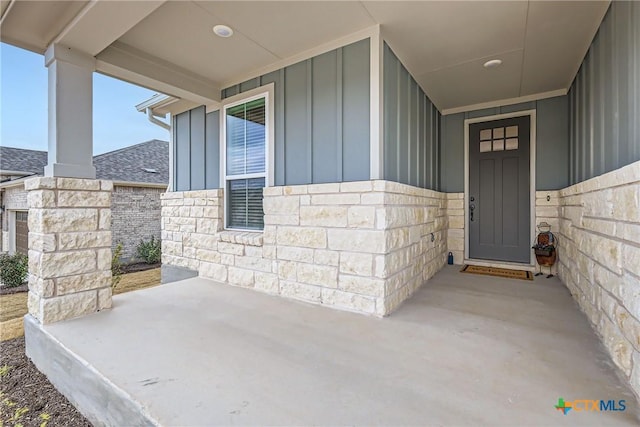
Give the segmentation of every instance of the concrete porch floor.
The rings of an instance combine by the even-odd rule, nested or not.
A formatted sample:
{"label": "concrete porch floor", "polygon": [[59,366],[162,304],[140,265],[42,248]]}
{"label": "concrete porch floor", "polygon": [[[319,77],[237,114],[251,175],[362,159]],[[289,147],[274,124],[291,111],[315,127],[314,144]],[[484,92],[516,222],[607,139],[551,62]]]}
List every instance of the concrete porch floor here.
{"label": "concrete porch floor", "polygon": [[[556,279],[537,278],[534,282],[458,273],[458,267],[446,267],[389,318],[378,319],[301,303],[195,278],[114,297],[114,310],[41,328],[30,317],[26,318],[27,351],[52,381],[97,424],[231,425],[638,425],[638,403],[628,387],[617,377],[607,354],[565,287]],[[559,396],[568,401],[580,399],[626,400],[626,412],[569,412],[566,416],[554,408]]]}

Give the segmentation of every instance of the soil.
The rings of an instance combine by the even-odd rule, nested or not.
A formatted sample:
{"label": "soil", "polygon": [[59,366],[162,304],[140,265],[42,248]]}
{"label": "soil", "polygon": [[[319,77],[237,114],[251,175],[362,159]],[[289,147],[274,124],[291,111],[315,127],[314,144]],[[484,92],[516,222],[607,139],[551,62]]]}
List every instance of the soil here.
{"label": "soil", "polygon": [[17,293],[28,292],[28,286],[26,283],[22,285],[15,287],[0,286],[0,295],[14,294]]}
{"label": "soil", "polygon": [[30,360],[25,356],[25,344],[24,337],[0,342],[0,426],[57,426],[90,427],[91,425],[74,407],[68,400],[55,389],[43,374],[39,372]]}

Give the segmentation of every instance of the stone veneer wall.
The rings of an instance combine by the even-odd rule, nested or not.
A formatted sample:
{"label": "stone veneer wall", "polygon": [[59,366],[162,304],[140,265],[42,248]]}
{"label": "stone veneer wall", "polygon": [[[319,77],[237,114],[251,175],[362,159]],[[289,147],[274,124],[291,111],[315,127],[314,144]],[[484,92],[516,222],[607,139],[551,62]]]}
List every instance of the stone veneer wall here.
{"label": "stone veneer wall", "polygon": [[28,305],[29,313],[43,324],[80,316],[111,307],[111,193],[112,181],[45,177],[37,177],[25,181],[29,211],[29,288]]}
{"label": "stone veneer wall", "polygon": [[161,211],[160,196],[167,188],[120,186],[116,185],[112,194],[111,208],[112,212],[112,223],[111,227],[113,236],[112,251],[119,242],[123,244],[122,260],[130,260],[136,256],[136,249],[141,239],[148,241],[152,236],[159,240],[161,236]]}
{"label": "stone veneer wall", "polygon": [[349,310],[382,316],[388,314],[442,267],[446,258],[446,198],[444,194],[386,181],[355,182],[266,188],[264,192],[265,227],[263,233],[247,233],[223,230],[222,190],[213,190],[165,193],[162,198],[163,263],[197,270],[201,276],[234,285],[254,288],[269,293]]}
{"label": "stone veneer wall", "polygon": [[452,252],[454,259],[454,264],[460,265],[464,263],[464,250],[465,246],[464,223],[464,193],[447,193],[447,209],[446,213],[448,218],[447,245],[447,253]]}
{"label": "stone veneer wall", "polygon": [[640,161],[559,191],[560,230],[559,251],[559,276],[566,285],[602,339],[614,362],[626,376],[635,392],[640,396]]}

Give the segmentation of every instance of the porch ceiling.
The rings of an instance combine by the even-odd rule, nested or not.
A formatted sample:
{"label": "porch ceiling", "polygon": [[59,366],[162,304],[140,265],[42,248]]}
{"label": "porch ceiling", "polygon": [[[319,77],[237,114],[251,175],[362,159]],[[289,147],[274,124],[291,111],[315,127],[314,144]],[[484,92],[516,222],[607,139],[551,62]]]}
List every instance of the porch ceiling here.
{"label": "porch ceiling", "polygon": [[[525,2],[396,2],[392,1],[284,2],[179,1],[125,2],[97,1],[92,3],[60,1],[38,2],[1,2],[3,15],[0,33],[3,41],[42,53],[50,43],[56,41],[98,57],[98,71],[185,98],[200,85],[218,89],[293,56],[366,28],[380,24],[385,38],[440,110],[449,110],[477,104],[563,90],[568,88],[607,9],[609,1]],[[234,29],[234,36],[227,39],[218,38],[211,32],[215,24],[226,24]],[[482,64],[490,58],[501,58],[504,65],[492,70],[483,69]],[[185,88],[180,79],[189,81]],[[210,99],[210,94],[199,94]]]}

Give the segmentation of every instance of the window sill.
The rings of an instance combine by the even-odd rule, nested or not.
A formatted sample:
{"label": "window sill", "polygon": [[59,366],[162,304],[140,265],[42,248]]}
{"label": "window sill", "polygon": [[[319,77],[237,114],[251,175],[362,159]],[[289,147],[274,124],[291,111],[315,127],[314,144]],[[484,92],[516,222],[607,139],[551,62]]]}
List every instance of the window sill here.
{"label": "window sill", "polygon": [[263,232],[253,232],[237,230],[226,230],[219,233],[219,240],[222,242],[241,244],[251,246],[263,246]]}

